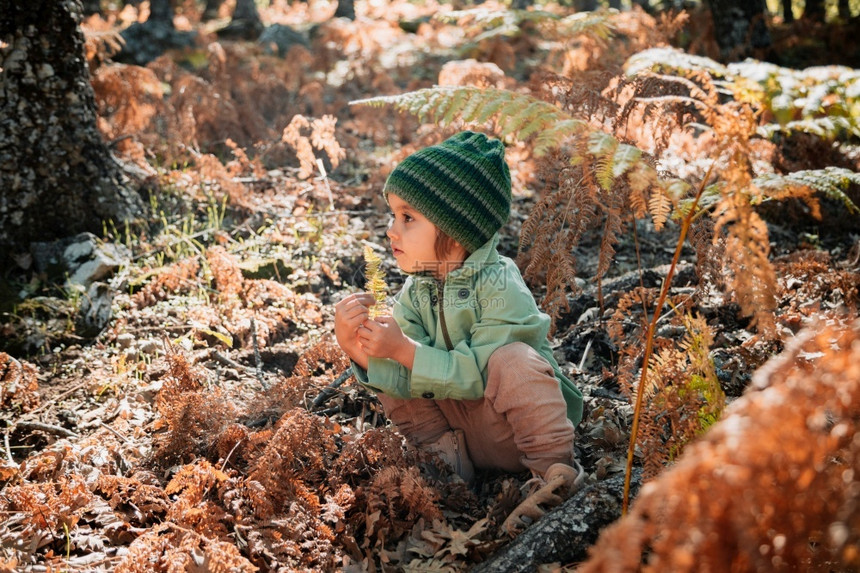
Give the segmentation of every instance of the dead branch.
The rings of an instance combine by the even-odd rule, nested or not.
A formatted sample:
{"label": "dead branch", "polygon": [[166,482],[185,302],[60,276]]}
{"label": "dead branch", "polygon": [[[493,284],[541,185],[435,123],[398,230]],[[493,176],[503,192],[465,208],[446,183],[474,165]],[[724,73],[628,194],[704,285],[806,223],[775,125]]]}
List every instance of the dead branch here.
{"label": "dead branch", "polygon": [[[473,569],[472,573],[524,573],[537,570],[539,565],[549,563],[568,563],[581,561],[586,558],[588,549],[594,544],[603,528],[620,518],[624,491],[624,474],[619,474],[607,480],[588,486],[548,513],[504,548]],[[632,492],[638,491],[641,480],[641,469],[636,469],[633,474]]]}

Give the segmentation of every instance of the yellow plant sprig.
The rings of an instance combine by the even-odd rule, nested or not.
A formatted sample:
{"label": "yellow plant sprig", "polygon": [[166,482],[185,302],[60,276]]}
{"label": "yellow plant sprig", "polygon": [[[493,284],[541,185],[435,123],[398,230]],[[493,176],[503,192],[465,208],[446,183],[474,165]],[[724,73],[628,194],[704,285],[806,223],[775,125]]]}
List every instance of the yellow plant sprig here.
{"label": "yellow plant sprig", "polygon": [[376,304],[369,309],[369,315],[371,319],[389,314],[385,303],[387,296],[387,286],[385,282],[382,270],[380,269],[381,259],[373,250],[370,246],[365,246],[364,253],[364,258],[366,266],[365,274],[366,282],[366,288],[374,297]]}

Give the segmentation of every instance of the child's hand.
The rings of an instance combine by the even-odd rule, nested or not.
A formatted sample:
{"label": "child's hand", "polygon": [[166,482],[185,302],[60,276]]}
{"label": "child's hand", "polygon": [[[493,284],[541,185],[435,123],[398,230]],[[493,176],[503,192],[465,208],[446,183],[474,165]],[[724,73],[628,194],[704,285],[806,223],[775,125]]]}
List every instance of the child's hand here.
{"label": "child's hand", "polygon": [[411,369],[414,361],[415,349],[417,344],[405,335],[397,324],[394,318],[382,316],[373,320],[367,319],[358,327],[358,340],[367,355],[376,358],[390,358]]}
{"label": "child's hand", "polygon": [[366,369],[367,365],[367,354],[362,348],[358,338],[358,329],[369,317],[369,307],[376,303],[372,294],[365,292],[350,294],[335,305],[335,333],[337,342],[350,358]]}

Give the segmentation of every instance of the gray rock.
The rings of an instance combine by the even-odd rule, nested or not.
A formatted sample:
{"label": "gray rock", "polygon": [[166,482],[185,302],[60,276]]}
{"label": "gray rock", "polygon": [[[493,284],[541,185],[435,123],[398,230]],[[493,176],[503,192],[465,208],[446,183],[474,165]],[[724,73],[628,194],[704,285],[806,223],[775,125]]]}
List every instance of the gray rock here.
{"label": "gray rock", "polygon": [[122,333],[116,337],[116,342],[119,348],[124,349],[130,348],[134,342],[135,338],[133,334],[127,333]]}
{"label": "gray rock", "polygon": [[153,355],[157,353],[160,347],[159,342],[153,339],[147,339],[149,340],[140,341],[138,345],[138,350],[143,353],[149,355]]}
{"label": "gray rock", "polygon": [[124,245],[102,242],[92,233],[83,233],[74,237],[61,239],[50,243],[31,243],[31,255],[37,272],[47,273],[51,278],[60,278],[67,276],[67,285],[82,285],[86,287],[95,282],[106,278],[130,258],[130,254]]}
{"label": "gray rock", "polygon": [[147,20],[146,22],[133,24],[121,32],[124,42],[122,50],[114,56],[115,61],[143,66],[156,59],[168,50],[180,50],[194,47],[197,36],[195,32],[189,32],[177,30],[170,25],[156,20]]}
{"label": "gray rock", "polygon": [[281,57],[285,57],[291,47],[297,44],[309,48],[309,41],[304,35],[288,26],[279,24],[272,24],[265,29],[259,37],[258,42],[266,53],[271,54],[276,54]]}
{"label": "gray rock", "polygon": [[95,338],[108,324],[112,316],[112,306],[113,292],[107,284],[96,282],[91,285],[84,296],[82,297],[75,323],[75,333],[85,338]]}

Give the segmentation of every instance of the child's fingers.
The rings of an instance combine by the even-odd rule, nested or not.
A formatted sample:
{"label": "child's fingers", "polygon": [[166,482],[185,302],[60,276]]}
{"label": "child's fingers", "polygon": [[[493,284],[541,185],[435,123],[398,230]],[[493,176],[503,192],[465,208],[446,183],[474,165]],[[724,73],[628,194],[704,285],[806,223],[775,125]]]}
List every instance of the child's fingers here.
{"label": "child's fingers", "polygon": [[361,293],[355,293],[353,296],[355,297],[355,301],[360,304],[366,306],[371,306],[376,304],[376,299],[371,293],[363,292]]}
{"label": "child's fingers", "polygon": [[335,304],[335,310],[341,312],[345,311],[356,306],[367,306],[375,300],[370,293],[360,292],[351,294]]}

